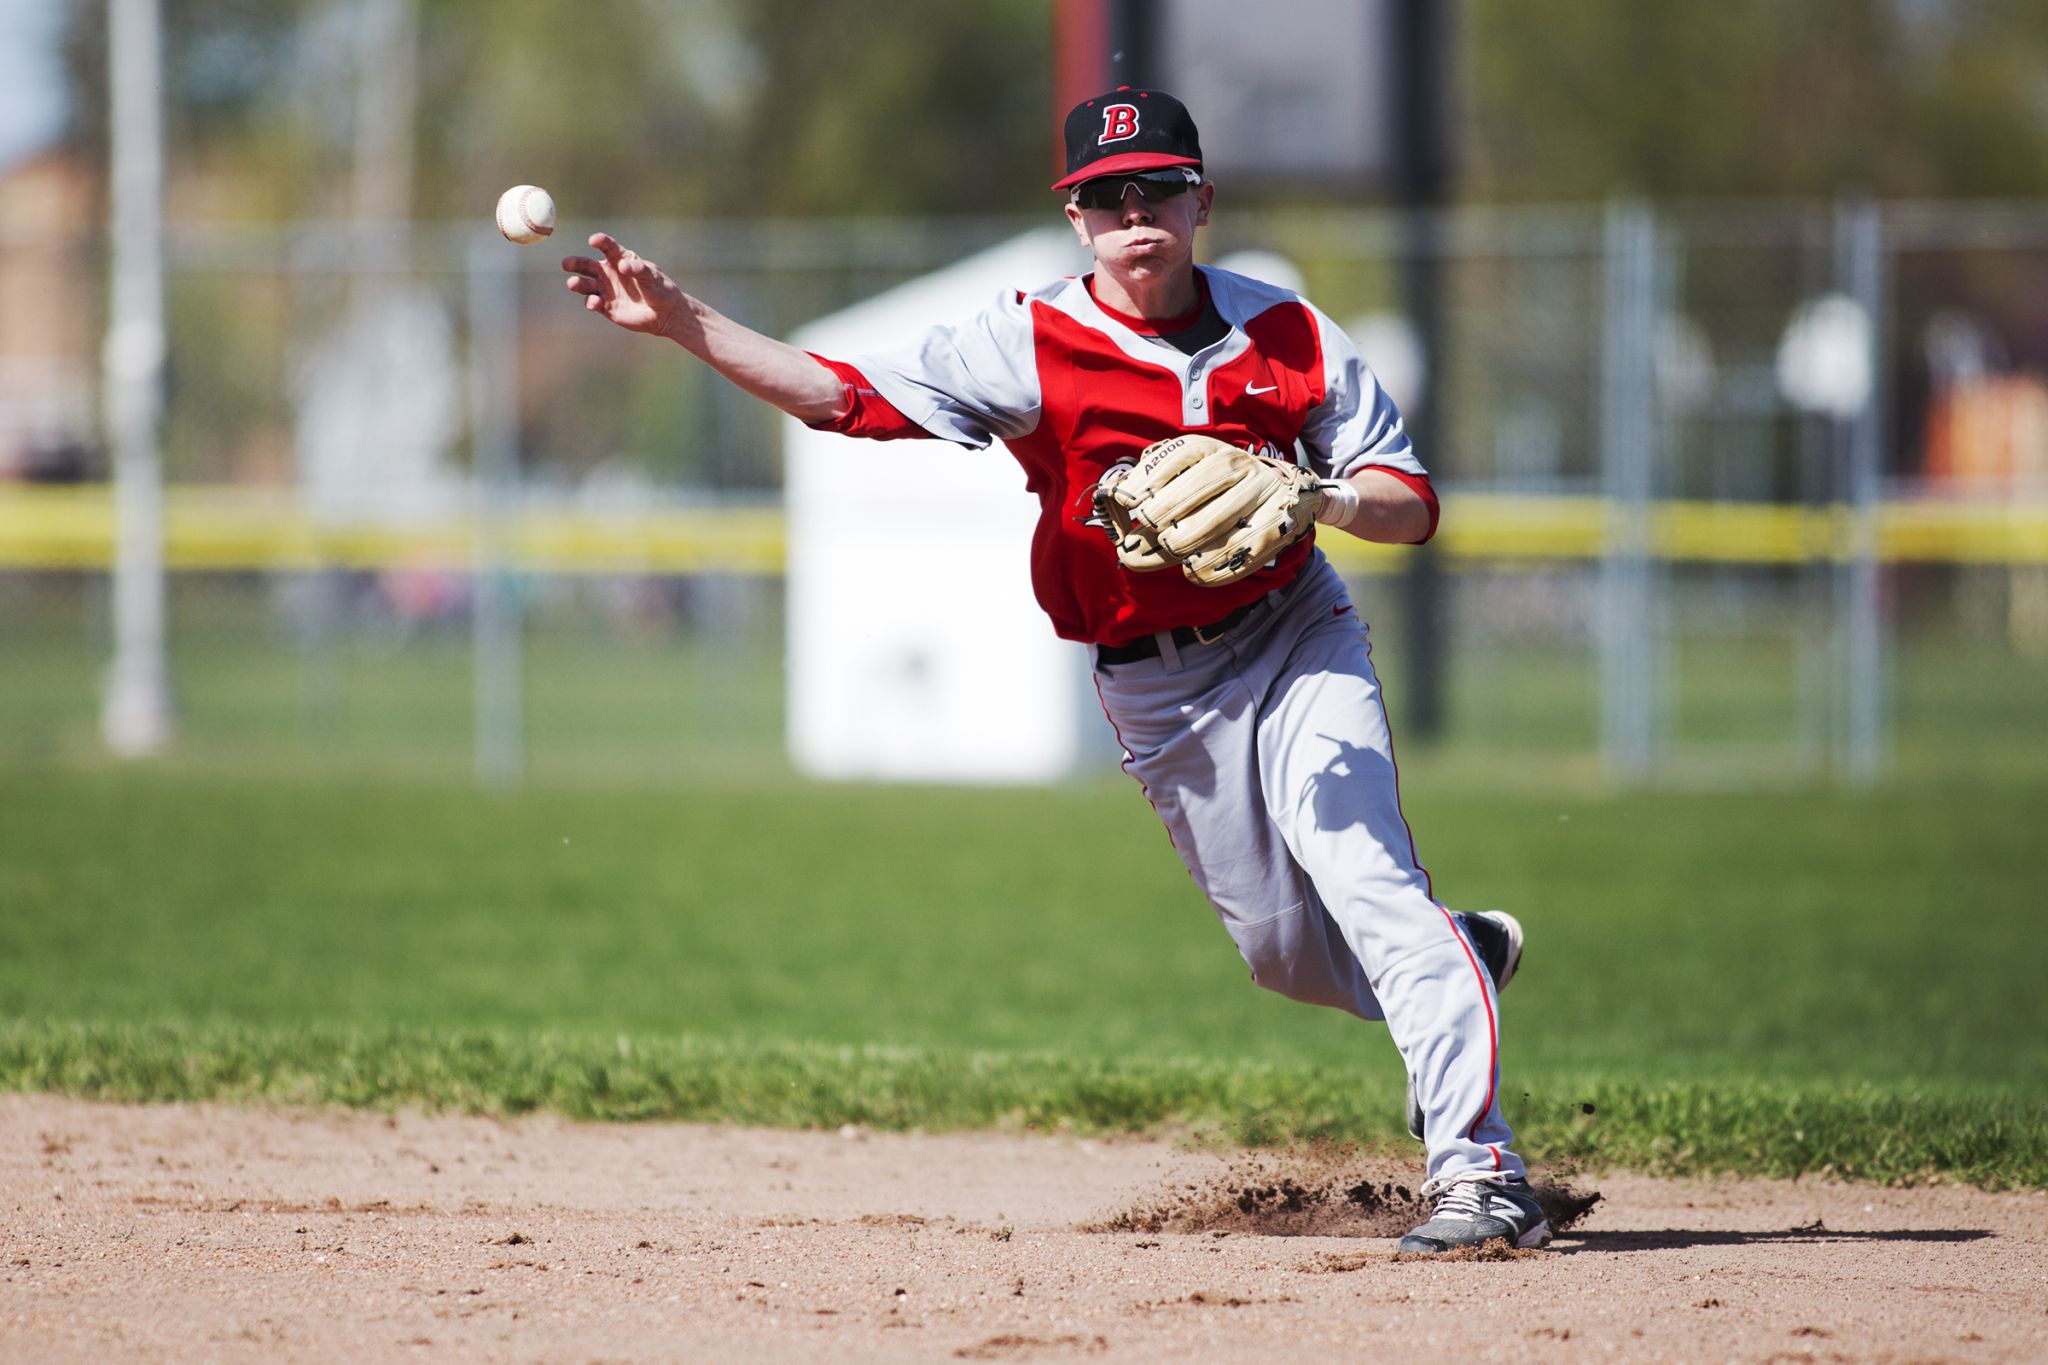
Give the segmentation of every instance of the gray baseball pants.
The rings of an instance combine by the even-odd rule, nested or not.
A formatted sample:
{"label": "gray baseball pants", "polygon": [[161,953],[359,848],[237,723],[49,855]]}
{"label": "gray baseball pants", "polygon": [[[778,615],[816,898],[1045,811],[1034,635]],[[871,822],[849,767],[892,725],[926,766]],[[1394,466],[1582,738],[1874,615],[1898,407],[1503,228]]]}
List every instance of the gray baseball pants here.
{"label": "gray baseball pants", "polygon": [[1217,642],[1179,647],[1163,634],[1160,656],[1095,668],[1097,690],[1126,754],[1124,767],[1140,782],[1188,869],[1233,938],[1256,983],[1291,998],[1386,1022],[1427,1110],[1428,1193],[1458,1180],[1524,1175],[1499,1105],[1498,1005],[1485,967],[1431,887],[1399,805],[1394,751],[1366,631],[1338,574],[1319,552],[1295,583],[1270,595]]}

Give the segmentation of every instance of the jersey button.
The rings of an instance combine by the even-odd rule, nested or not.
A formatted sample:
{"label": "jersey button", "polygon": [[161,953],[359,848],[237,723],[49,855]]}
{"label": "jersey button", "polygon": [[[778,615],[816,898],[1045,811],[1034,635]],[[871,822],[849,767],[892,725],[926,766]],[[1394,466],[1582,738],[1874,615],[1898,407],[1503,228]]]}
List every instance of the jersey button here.
{"label": "jersey button", "polygon": [[1191,399],[1191,407],[1195,409],[1199,409],[1203,407],[1203,399],[1198,396]]}

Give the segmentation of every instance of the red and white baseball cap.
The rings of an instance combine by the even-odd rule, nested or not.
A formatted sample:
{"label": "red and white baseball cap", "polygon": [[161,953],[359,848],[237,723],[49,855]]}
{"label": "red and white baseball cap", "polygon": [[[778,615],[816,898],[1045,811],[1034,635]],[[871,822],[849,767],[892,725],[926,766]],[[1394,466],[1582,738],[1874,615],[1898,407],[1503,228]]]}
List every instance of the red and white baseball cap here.
{"label": "red and white baseball cap", "polygon": [[1066,117],[1064,128],[1067,174],[1050,188],[1067,189],[1088,179],[1125,172],[1173,167],[1201,167],[1202,159],[1197,130],[1186,108],[1169,93],[1121,86],[1109,93],[1088,99],[1075,106]]}

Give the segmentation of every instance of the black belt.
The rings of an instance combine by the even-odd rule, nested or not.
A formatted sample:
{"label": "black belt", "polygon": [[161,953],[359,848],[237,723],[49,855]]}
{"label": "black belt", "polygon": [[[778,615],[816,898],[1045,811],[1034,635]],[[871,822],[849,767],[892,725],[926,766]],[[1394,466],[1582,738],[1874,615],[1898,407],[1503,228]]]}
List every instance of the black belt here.
{"label": "black belt", "polygon": [[[1202,626],[1184,626],[1172,628],[1171,635],[1176,648],[1185,648],[1197,644],[1214,644],[1225,633],[1244,621],[1264,599],[1260,598],[1243,605],[1216,621]],[[1144,635],[1123,645],[1096,645],[1096,659],[1097,663],[1113,665],[1132,662],[1159,656],[1160,650],[1157,635]]]}

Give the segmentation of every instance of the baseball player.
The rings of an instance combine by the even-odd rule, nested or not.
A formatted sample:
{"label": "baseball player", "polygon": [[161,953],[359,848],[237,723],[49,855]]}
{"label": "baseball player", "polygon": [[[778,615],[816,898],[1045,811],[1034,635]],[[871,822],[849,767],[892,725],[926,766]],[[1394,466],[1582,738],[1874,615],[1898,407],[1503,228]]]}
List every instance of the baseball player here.
{"label": "baseball player", "polygon": [[999,438],[1020,463],[1041,510],[1029,557],[1035,593],[1059,635],[1091,646],[1096,687],[1134,775],[1261,987],[1386,1023],[1409,1071],[1409,1128],[1426,1144],[1432,1216],[1399,1243],[1403,1252],[1438,1253],[1495,1239],[1530,1248],[1551,1236],[1500,1109],[1497,995],[1520,959],[1521,928],[1506,914],[1452,914],[1435,896],[1399,804],[1395,758],[1365,625],[1313,538],[1317,525],[1389,544],[1423,542],[1435,532],[1439,503],[1391,402],[1344,333],[1296,293],[1194,263],[1195,236],[1214,206],[1193,119],[1171,94],[1123,87],[1076,105],[1065,121],[1067,221],[1095,260],[1091,273],[1002,294],[973,319],[933,329],[904,350],[835,359],[806,353],[727,320],[606,234],[589,239],[602,256],[566,258],[567,287],[615,325],[672,339],[740,387],[816,427],[876,440],[935,437],[980,450]]}

